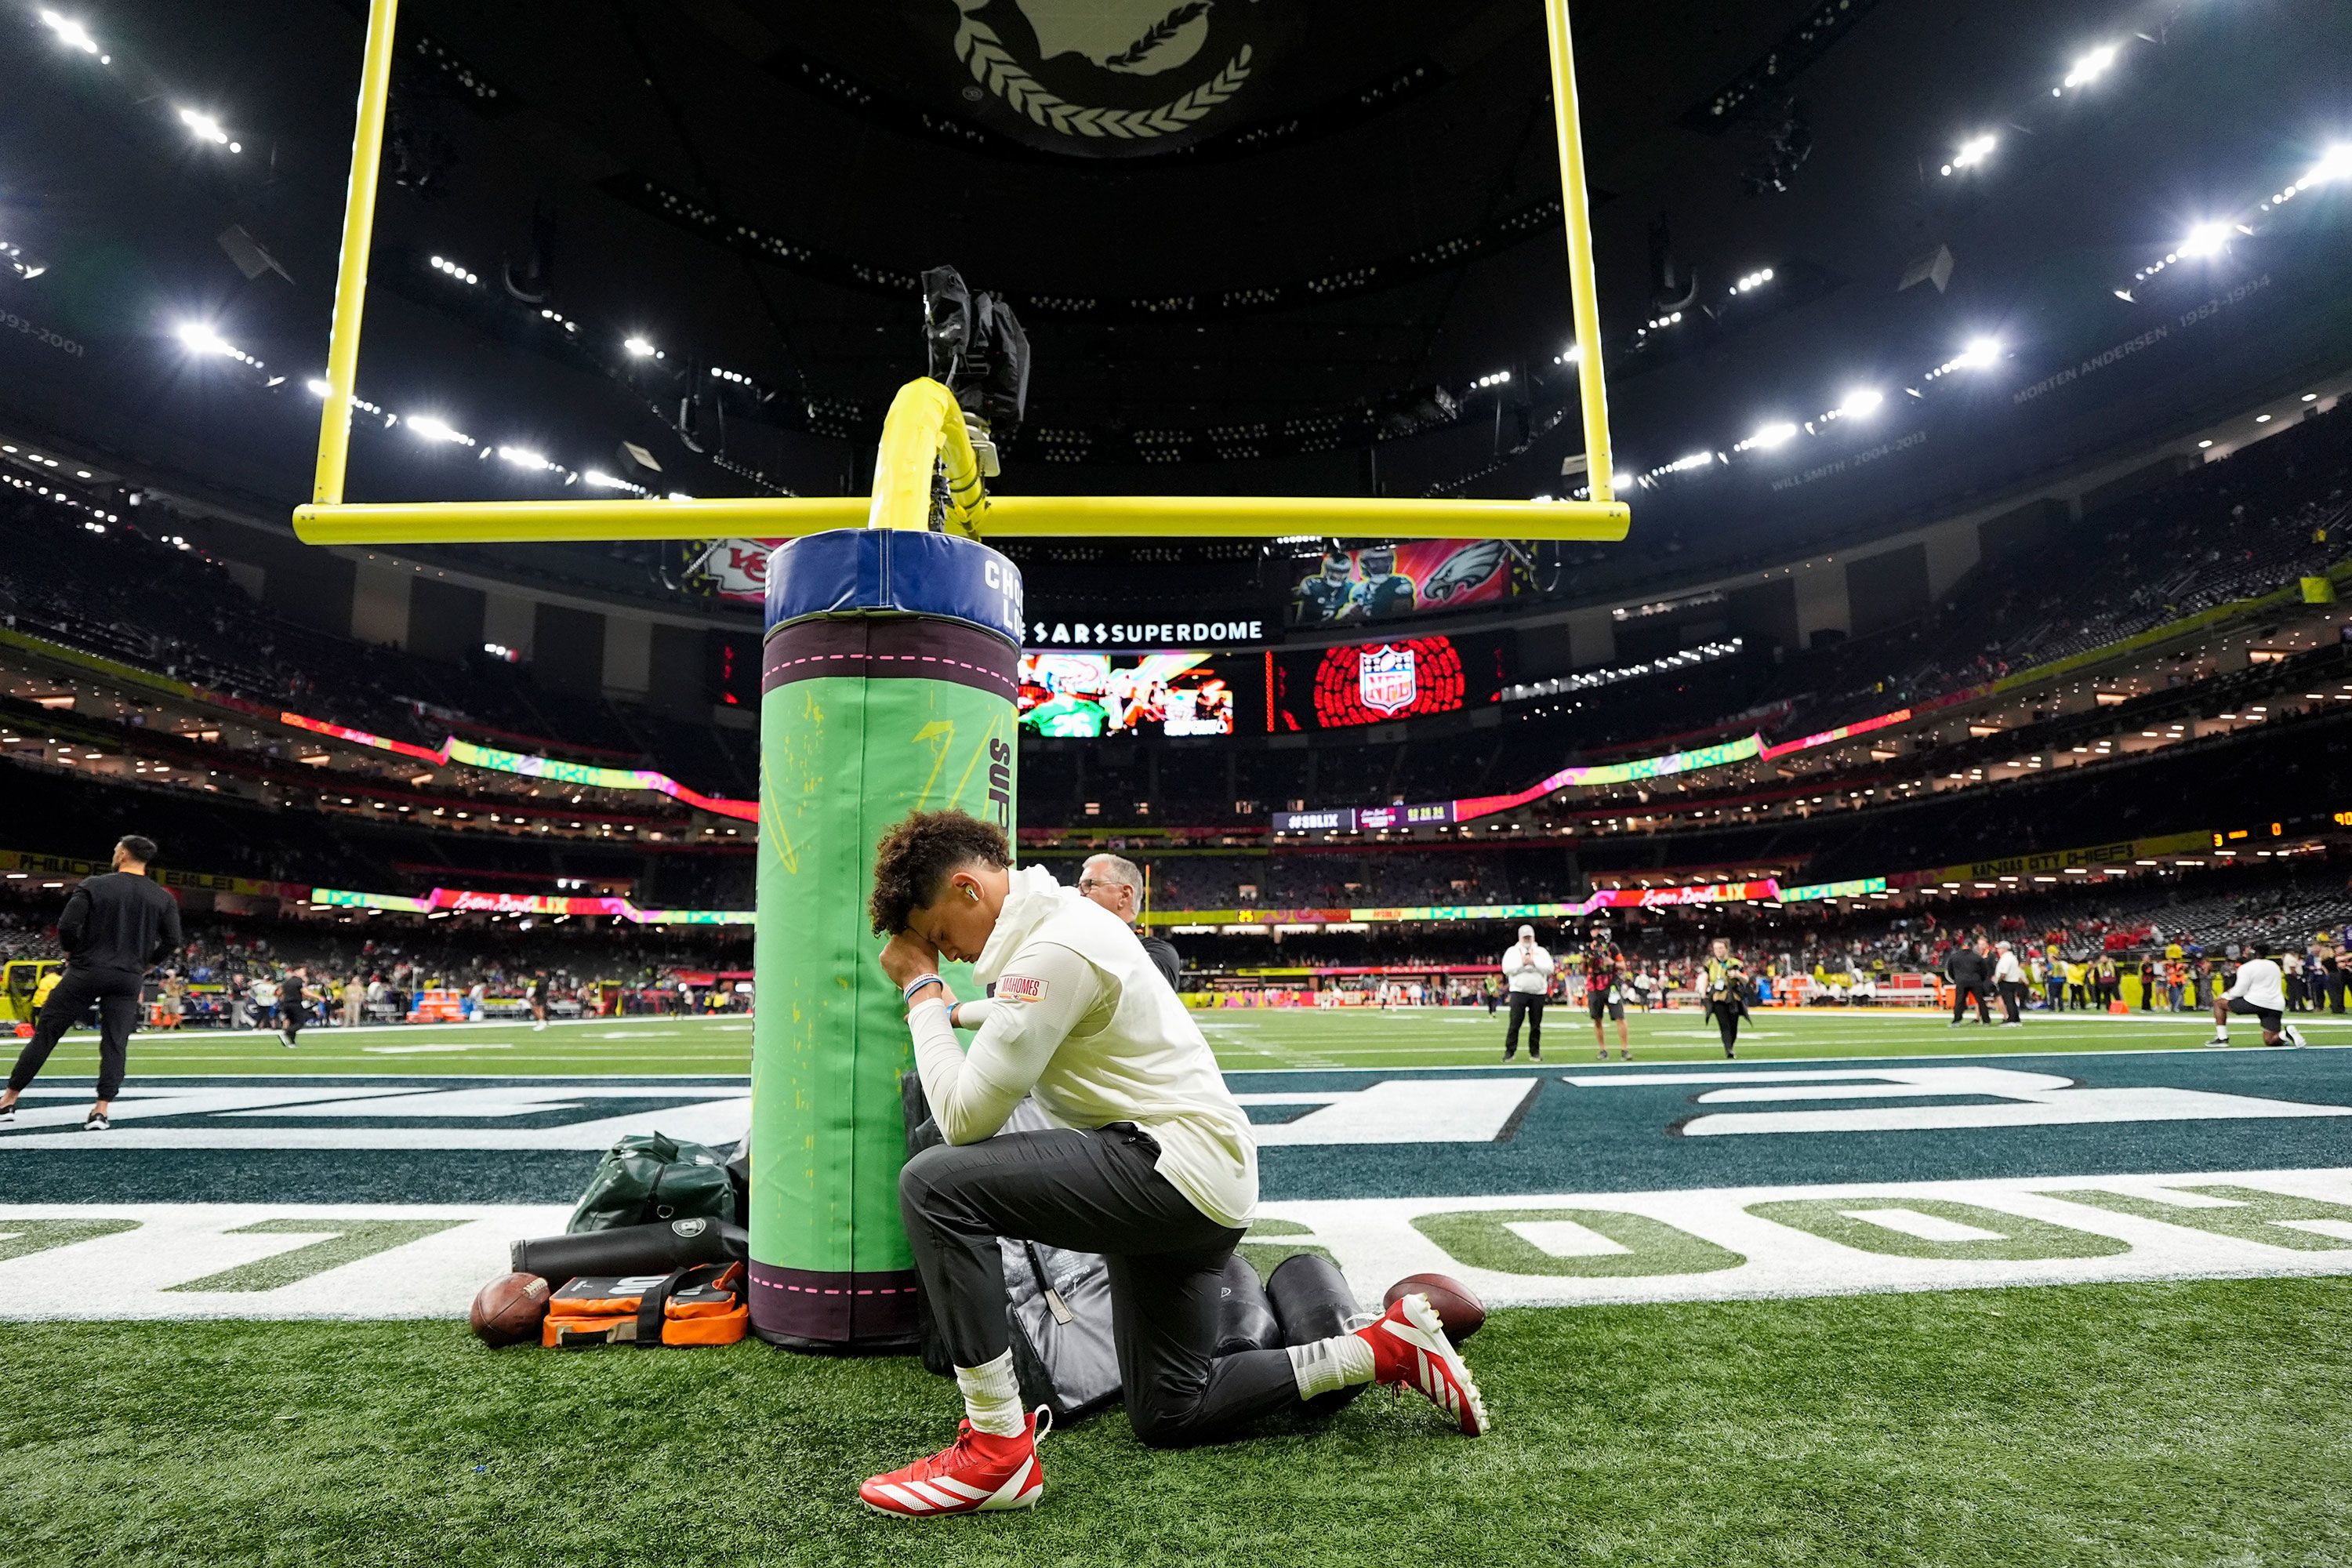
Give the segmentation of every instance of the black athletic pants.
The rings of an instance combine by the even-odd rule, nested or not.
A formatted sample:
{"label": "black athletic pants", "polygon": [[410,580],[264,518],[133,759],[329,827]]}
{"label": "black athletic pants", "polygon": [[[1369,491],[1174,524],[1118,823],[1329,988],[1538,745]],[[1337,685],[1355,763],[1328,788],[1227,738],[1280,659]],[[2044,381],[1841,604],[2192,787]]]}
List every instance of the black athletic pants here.
{"label": "black athletic pants", "polygon": [[2024,984],[2017,982],[1998,982],[1997,988],[2003,1006],[2005,1021],[2011,1023],[2021,1022],[2022,1010],[2027,988]]}
{"label": "black athletic pants", "polygon": [[1717,1002],[1712,1005],[1715,1019],[1727,1058],[1731,1056],[1735,1047],[1741,1015],[1736,1003]]}
{"label": "black athletic pants", "polygon": [[1507,1030],[1505,1056],[1507,1059],[1516,1054],[1523,1019],[1527,1024],[1530,1058],[1539,1057],[1541,1024],[1547,998],[1541,994],[1513,992],[1509,994],[1509,1019]]}
{"label": "black athletic pants", "polygon": [[306,1018],[306,1009],[304,1002],[297,1001],[281,1001],[278,1009],[281,1030],[289,1037],[298,1037]]}
{"label": "black athletic pants", "polygon": [[1987,989],[1983,983],[1955,983],[1953,1021],[1958,1024],[1963,1018],[1969,999],[1973,998],[1978,1013],[1979,1024],[1990,1023]]}
{"label": "black athletic pants", "polygon": [[1103,1130],[1007,1133],[962,1146],[936,1145],[908,1161],[899,1181],[902,1215],[924,1290],[956,1366],[977,1367],[1011,1348],[1000,1237],[1105,1256],[1111,1283],[1114,1336],[1126,1406],[1138,1438],[1151,1446],[1179,1447],[1234,1436],[1244,1424],[1299,1401],[1291,1360],[1281,1348],[1215,1357],[1222,1270],[1244,1232],[1220,1225],[1202,1213],[1155,1169],[1160,1147],[1148,1134],[1121,1123]]}
{"label": "black athletic pants", "polygon": [[35,1079],[67,1028],[79,1022],[95,1002],[98,1007],[100,1029],[100,1066],[95,1099],[110,1101],[118,1094],[126,1069],[128,1041],[136,1026],[143,976],[136,972],[68,968],[44,1005],[34,1035],[20,1052],[9,1078],[10,1089],[21,1091]]}

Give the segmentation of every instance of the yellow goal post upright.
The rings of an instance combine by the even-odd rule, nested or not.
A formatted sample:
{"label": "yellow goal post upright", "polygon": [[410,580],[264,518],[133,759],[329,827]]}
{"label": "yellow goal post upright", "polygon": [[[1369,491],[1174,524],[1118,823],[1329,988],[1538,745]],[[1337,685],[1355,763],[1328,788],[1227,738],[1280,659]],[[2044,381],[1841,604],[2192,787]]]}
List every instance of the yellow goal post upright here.
{"label": "yellow goal post upright", "polygon": [[1554,501],[1346,497],[986,496],[960,409],[939,384],[922,378],[903,387],[886,418],[871,498],[617,499],[585,500],[352,503],[343,497],[351,424],[399,0],[372,0],[331,327],[313,498],[293,514],[297,537],[321,545],[572,542],[743,536],[793,538],[850,526],[927,528],[931,521],[934,473],[943,465],[949,481],[948,530],[972,537],[1267,537],[1305,533],[1346,537],[1621,541],[1627,534],[1631,509],[1614,497],[1587,185],[1566,0],[1545,0],[1590,500]]}

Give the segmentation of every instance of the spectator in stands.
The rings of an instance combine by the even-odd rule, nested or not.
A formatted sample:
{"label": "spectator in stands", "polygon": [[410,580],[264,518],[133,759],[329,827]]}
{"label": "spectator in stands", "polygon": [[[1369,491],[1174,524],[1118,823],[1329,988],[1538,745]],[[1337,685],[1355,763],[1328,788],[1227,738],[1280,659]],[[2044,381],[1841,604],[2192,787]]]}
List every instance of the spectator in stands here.
{"label": "spectator in stands", "polygon": [[1991,970],[1984,940],[1979,937],[1973,945],[1956,946],[1947,962],[1946,973],[1954,989],[1952,1027],[1961,1025],[1969,999],[1974,999],[1979,1025],[1990,1026],[1989,998],[1991,982]]}

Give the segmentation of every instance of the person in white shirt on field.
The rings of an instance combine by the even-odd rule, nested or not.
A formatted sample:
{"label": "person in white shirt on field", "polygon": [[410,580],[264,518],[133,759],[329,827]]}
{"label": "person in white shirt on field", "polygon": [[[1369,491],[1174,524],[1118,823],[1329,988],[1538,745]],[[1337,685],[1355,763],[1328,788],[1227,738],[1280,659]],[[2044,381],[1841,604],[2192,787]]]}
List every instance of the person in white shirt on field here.
{"label": "person in white shirt on field", "polygon": [[[1425,1294],[1409,1294],[1365,1329],[1298,1346],[1218,1354],[1223,1275],[1255,1214],[1258,1189],[1255,1138],[1196,1024],[1123,920],[1033,867],[1015,869],[1003,830],[958,811],[914,814],[885,835],[877,851],[870,908],[875,932],[889,936],[878,963],[904,997],[921,1087],[944,1142],[915,1154],[899,1173],[900,1211],[926,1301],[955,1370],[967,1422],[950,1447],[860,1486],[866,1506],[908,1518],[1033,1507],[1041,1494],[1038,1413],[1024,1411],[1012,1352],[1002,1241],[1012,1238],[1104,1256],[1108,1264],[1113,1332],[1126,1406],[1138,1437],[1150,1446],[1183,1446],[1241,1436],[1251,1422],[1336,1389],[1374,1381],[1419,1388],[1468,1435],[1487,1429],[1482,1399]],[[938,972],[941,961],[966,963],[994,992],[987,1000],[958,1002]],[[1054,1124],[1047,1131],[1003,1131],[1009,1115],[1026,1098]],[[957,1026],[978,1030],[968,1052],[957,1042]]]}
{"label": "person in white shirt on field", "polygon": [[1536,942],[1533,927],[1521,926],[1517,942],[1502,955],[1500,965],[1508,994],[1509,1016],[1503,1056],[1506,1062],[1515,1058],[1523,1020],[1528,1026],[1530,1060],[1540,1060],[1540,1036],[1543,1014],[1556,968],[1550,953]]}
{"label": "person in white shirt on field", "polygon": [[2022,1007],[2027,985],[2025,973],[2011,943],[2004,941],[1996,944],[1998,956],[1992,977],[1996,993],[2001,1000],[2005,1015],[2001,1027],[2022,1026]]}
{"label": "person in white shirt on field", "polygon": [[2250,956],[2241,965],[2230,987],[2213,1004],[2216,1033],[2208,1047],[2225,1047],[2230,1045],[2228,1020],[2231,1014],[2256,1016],[2266,1047],[2302,1047],[2305,1042],[2297,1029],[2283,1021],[2286,1005],[2281,967],[2270,954],[2270,946],[2258,939],[2246,946]]}

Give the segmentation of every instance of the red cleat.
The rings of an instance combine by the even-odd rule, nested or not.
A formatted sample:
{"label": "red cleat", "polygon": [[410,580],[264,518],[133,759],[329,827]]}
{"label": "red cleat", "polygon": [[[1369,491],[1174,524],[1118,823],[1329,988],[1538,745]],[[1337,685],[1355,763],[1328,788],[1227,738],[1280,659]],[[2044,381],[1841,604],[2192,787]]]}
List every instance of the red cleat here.
{"label": "red cleat", "polygon": [[860,1500],[878,1511],[902,1517],[920,1517],[1034,1508],[1042,1494],[1042,1475],[1035,1445],[1051,1428],[1051,1413],[1043,1406],[1026,1417],[1023,1434],[1004,1437],[975,1430],[968,1420],[960,1424],[958,1439],[950,1447],[895,1471],[869,1478],[859,1489]]}
{"label": "red cleat", "polygon": [[1490,1428],[1482,1397],[1465,1363],[1444,1332],[1441,1319],[1424,1294],[1415,1292],[1400,1298],[1377,1320],[1357,1333],[1371,1345],[1375,1359],[1375,1381],[1387,1385],[1413,1387],[1426,1395],[1469,1436],[1481,1436]]}

